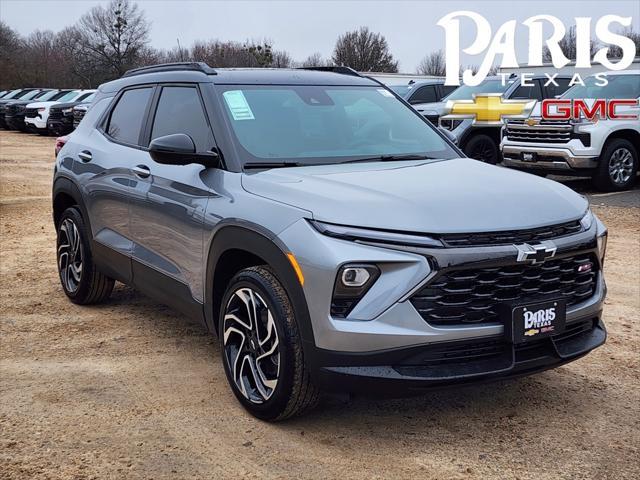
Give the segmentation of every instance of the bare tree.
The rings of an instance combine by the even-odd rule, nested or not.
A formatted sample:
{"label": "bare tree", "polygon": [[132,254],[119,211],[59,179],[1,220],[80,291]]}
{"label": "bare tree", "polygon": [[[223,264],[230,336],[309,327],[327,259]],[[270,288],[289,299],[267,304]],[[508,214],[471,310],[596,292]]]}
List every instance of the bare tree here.
{"label": "bare tree", "polygon": [[315,52],[307,57],[306,59],[299,63],[301,67],[331,66],[334,64],[330,59],[326,59],[322,57],[322,56],[319,52]]}
{"label": "bare tree", "polygon": [[83,15],[78,23],[77,28],[80,33],[80,41],[84,49],[93,57],[96,62],[101,64],[115,76],[121,76],[128,69],[136,65],[140,52],[148,43],[149,24],[145,17],[143,12],[139,10],[137,5],[129,0],[112,0],[106,7],[100,6],[93,7],[89,12]]}
{"label": "bare tree", "polygon": [[[566,57],[571,60],[575,60],[577,56],[576,43],[576,26],[574,25],[567,31],[564,37],[560,40],[558,44],[561,50]],[[590,40],[590,57],[593,57],[598,48],[598,44],[594,40]],[[548,62],[552,61],[551,53],[545,45],[543,56],[544,61]]]}
{"label": "bare tree", "polygon": [[[618,33],[629,38],[635,43],[636,52],[635,53],[636,56],[640,56],[640,32],[634,31],[633,27],[627,27]],[[609,45],[609,54],[611,57],[618,58],[622,57],[622,50],[619,46],[615,45]]]}
{"label": "bare tree", "polygon": [[16,32],[4,22],[0,21],[0,72],[3,72],[0,76],[0,88],[5,89],[15,87],[20,78],[21,70],[18,66],[20,63],[22,47],[22,41],[18,33]]}
{"label": "bare tree", "polygon": [[273,58],[271,66],[277,68],[288,68],[293,65],[293,61],[289,53],[283,50],[278,50],[273,52]]}
{"label": "bare tree", "polygon": [[367,27],[361,27],[357,30],[348,32],[340,36],[337,41],[335,46],[332,59],[334,64],[348,66],[358,71],[391,72],[398,72],[398,62],[394,60],[384,36],[378,33],[371,32]]}
{"label": "bare tree", "polygon": [[446,61],[444,51],[441,49],[425,56],[418,65],[417,72],[418,74],[423,75],[446,76]]}

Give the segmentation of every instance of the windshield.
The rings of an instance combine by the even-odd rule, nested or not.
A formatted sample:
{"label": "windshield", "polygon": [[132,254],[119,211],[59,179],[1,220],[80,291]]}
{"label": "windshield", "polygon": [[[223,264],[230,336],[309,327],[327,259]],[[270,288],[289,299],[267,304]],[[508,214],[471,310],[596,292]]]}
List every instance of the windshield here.
{"label": "windshield", "polygon": [[47,92],[42,95],[37,97],[38,101],[43,101],[54,100],[57,95],[59,95],[60,92],[56,90],[52,90]]}
{"label": "windshield", "polygon": [[33,99],[38,96],[41,92],[40,90],[33,90],[26,94],[26,95],[19,97],[20,98],[23,100],[29,100]]}
{"label": "windshield", "polygon": [[585,85],[575,85],[564,93],[561,98],[574,99],[634,99],[640,97],[640,75],[607,75],[608,84],[605,86],[598,86],[597,84],[602,82],[595,77],[589,77],[584,80]]}
{"label": "windshield", "polygon": [[455,100],[472,100],[474,94],[489,93],[504,93],[513,82],[514,81],[506,81],[504,86],[501,79],[496,79],[494,80],[487,80],[479,85],[475,86],[462,85],[446,97],[442,99],[442,101]]}
{"label": "windshield", "polygon": [[94,97],[95,97],[96,92],[88,92],[86,93],[81,95],[75,100],[79,102],[81,101],[86,102],[92,102]]}
{"label": "windshield", "polygon": [[224,110],[239,149],[243,152],[246,162],[292,161],[303,164],[325,164],[383,155],[421,155],[436,158],[454,158],[458,156],[441,136],[410,108],[406,106],[385,89],[376,87],[316,86],[248,86],[244,85],[234,86],[220,85]]}
{"label": "windshield", "polygon": [[67,93],[63,96],[58,99],[56,100],[61,103],[73,100],[78,94],[80,92],[76,90],[75,91],[71,91]]}
{"label": "windshield", "polygon": [[401,97],[406,98],[411,89],[411,87],[407,85],[390,85],[389,88]]}

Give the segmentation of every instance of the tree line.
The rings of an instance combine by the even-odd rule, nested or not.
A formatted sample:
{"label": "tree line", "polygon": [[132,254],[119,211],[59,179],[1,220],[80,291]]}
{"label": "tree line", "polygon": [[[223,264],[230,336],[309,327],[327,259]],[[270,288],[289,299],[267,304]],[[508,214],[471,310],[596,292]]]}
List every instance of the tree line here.
{"label": "tree line", "polygon": [[[150,45],[150,24],[143,11],[132,0],[112,0],[109,4],[96,6],[84,14],[75,25],[69,26],[57,33],[50,30],[37,30],[24,37],[0,20],[0,89],[28,86],[46,86],[62,88],[76,87],[91,88],[121,76],[129,69],[158,63],[184,61],[202,61],[214,67],[277,67],[346,65],[356,70],[394,73],[398,71],[398,61],[394,59],[385,37],[364,27],[345,33],[337,38],[331,58],[325,58],[319,53],[313,53],[301,61],[295,61],[286,50],[276,49],[269,40],[248,40],[244,42],[216,40],[197,41],[185,48],[177,44],[173,49],[157,49]],[[443,50],[427,54],[417,67],[417,74],[443,76],[445,72],[445,58]],[[572,43],[576,31],[572,28],[560,45],[568,58],[575,58],[575,49]],[[630,30],[622,33],[634,39],[640,55],[640,35]],[[594,51],[598,45],[592,44]]]}

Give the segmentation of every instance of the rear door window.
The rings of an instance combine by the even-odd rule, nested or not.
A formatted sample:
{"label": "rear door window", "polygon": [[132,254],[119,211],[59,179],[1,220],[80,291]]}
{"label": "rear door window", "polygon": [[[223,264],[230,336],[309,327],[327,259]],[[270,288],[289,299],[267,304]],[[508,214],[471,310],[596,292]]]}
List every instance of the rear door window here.
{"label": "rear door window", "polygon": [[154,89],[150,87],[127,90],[123,93],[111,113],[107,130],[107,134],[114,139],[120,142],[133,145],[138,145],[147,107],[153,90]]}

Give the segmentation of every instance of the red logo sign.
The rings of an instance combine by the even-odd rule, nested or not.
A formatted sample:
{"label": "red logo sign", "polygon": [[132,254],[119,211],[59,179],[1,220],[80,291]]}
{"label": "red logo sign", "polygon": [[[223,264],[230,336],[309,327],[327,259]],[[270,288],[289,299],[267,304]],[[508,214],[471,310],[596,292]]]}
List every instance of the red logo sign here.
{"label": "red logo sign", "polygon": [[589,120],[606,119],[629,120],[634,120],[639,118],[638,114],[627,111],[623,112],[618,111],[619,107],[637,107],[639,103],[638,99],[597,99],[592,102],[579,99],[547,99],[542,101],[542,107],[541,112],[542,118],[552,120],[574,120],[582,118]]}

